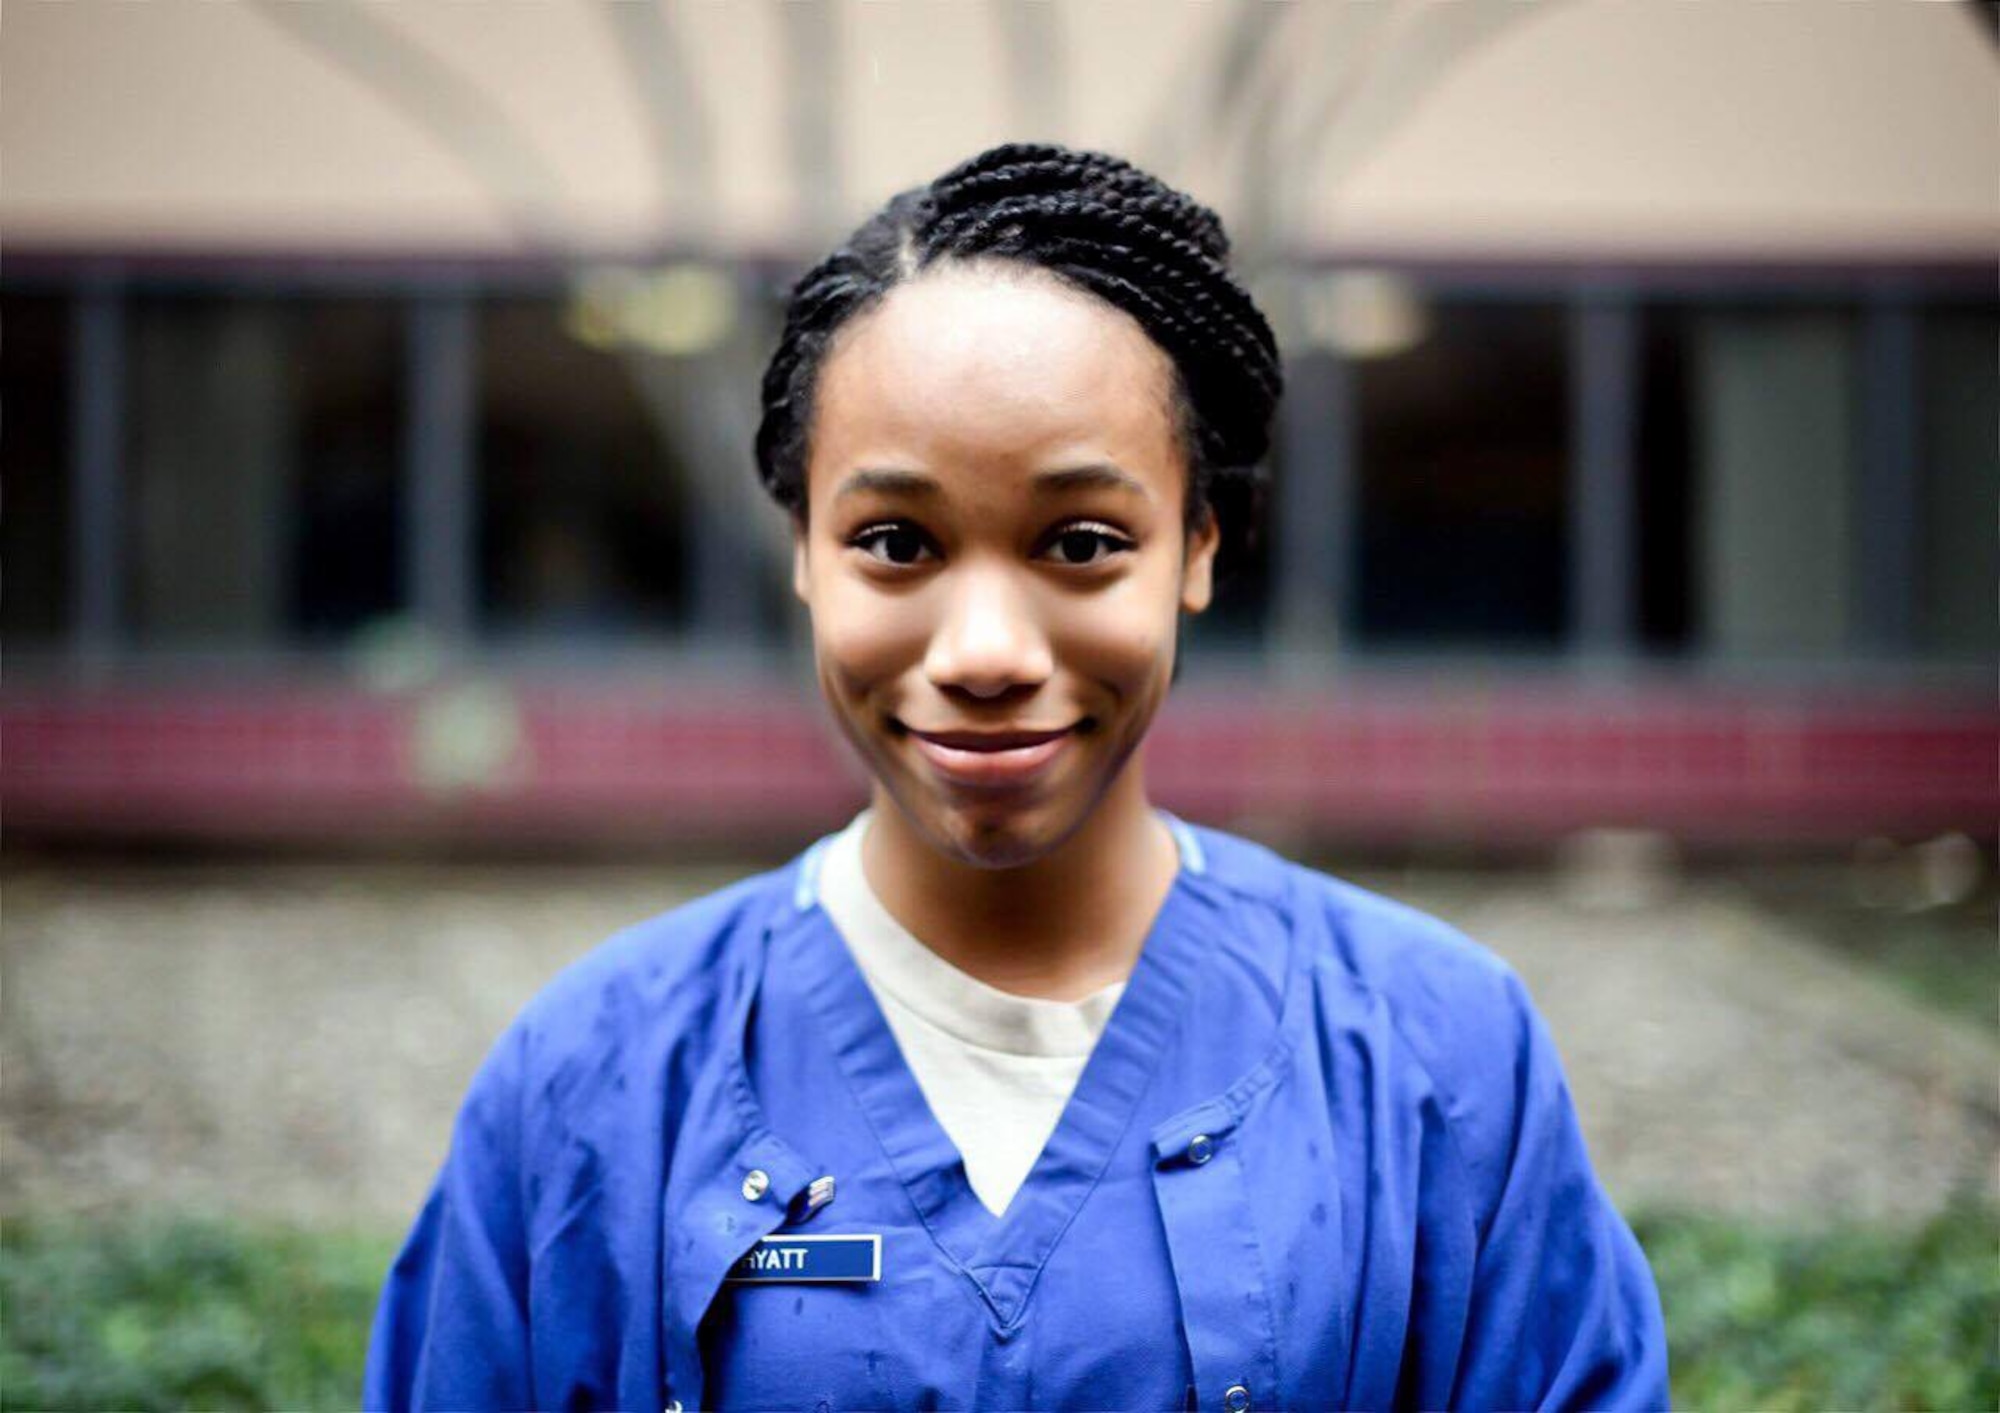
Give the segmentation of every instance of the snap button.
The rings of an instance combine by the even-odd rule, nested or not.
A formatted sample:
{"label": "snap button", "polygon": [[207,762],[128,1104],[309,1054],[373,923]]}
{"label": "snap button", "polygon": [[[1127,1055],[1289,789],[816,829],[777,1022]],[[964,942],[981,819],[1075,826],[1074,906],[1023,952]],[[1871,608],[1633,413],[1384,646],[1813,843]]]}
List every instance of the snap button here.
{"label": "snap button", "polygon": [[1214,1141],[1208,1134],[1197,1134],[1190,1141],[1186,1150],[1188,1159],[1192,1163],[1198,1165],[1203,1164],[1210,1160],[1214,1153]]}
{"label": "snap button", "polygon": [[1246,1413],[1251,1407],[1251,1399],[1249,1391],[1245,1385],[1237,1384],[1227,1389],[1223,1396],[1223,1407],[1230,1413]]}
{"label": "snap button", "polygon": [[744,1178],[741,1187],[742,1196],[749,1201],[758,1201],[769,1188],[770,1181],[767,1173],[760,1169],[751,1169]]}

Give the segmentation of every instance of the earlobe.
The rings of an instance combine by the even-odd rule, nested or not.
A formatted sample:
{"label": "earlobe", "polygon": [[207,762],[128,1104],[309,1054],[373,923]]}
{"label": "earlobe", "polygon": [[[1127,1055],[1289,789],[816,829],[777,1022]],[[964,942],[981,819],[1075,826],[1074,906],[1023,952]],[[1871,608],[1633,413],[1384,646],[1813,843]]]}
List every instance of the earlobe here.
{"label": "earlobe", "polygon": [[801,602],[810,606],[808,552],[809,535],[805,527],[795,520],[792,525],[793,539],[793,566],[792,585],[794,594]]}
{"label": "earlobe", "polygon": [[1204,515],[1200,524],[1188,536],[1182,570],[1181,607],[1186,613],[1201,613],[1207,608],[1212,598],[1213,567],[1220,540],[1219,526],[1212,507]]}

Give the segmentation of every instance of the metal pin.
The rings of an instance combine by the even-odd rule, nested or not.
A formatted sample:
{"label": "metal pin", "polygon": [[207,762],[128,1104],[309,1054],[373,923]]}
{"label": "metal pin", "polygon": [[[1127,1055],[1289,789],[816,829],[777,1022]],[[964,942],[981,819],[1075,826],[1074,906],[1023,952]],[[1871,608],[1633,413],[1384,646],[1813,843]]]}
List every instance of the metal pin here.
{"label": "metal pin", "polygon": [[809,1219],[834,1199],[836,1184],[832,1175],[823,1175],[810,1183],[796,1204],[795,1222],[802,1222]]}

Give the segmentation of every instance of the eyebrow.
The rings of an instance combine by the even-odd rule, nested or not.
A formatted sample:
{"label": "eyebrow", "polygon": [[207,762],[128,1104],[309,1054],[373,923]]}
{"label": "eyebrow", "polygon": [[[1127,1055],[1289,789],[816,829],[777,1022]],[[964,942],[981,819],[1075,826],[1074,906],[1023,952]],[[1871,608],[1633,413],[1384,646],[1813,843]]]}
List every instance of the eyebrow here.
{"label": "eyebrow", "polygon": [[[1100,462],[1039,472],[1030,479],[1037,493],[1049,494],[1082,489],[1123,490],[1151,501],[1153,493],[1142,481],[1111,463]],[[835,493],[834,500],[869,491],[934,498],[943,492],[938,480],[922,472],[884,468],[868,468],[856,472],[845,480]]]}

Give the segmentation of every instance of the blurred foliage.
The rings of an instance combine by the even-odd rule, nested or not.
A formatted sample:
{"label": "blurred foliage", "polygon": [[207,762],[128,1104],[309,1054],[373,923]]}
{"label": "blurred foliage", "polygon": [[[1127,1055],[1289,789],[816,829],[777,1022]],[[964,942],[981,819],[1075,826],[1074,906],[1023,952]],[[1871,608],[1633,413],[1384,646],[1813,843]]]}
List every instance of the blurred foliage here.
{"label": "blurred foliage", "polygon": [[[2000,893],[1989,863],[1980,864],[1987,877],[1972,892],[1954,902],[1919,906],[1912,900],[1863,900],[1865,875],[1855,868],[1757,866],[1717,870],[1744,894],[1783,920],[1789,932],[1872,970],[1915,999],[1993,1031],[2000,1030],[2000,949],[1994,946],[1996,925],[2000,925]],[[1907,878],[1899,886],[1905,894],[1915,890]]]}
{"label": "blurred foliage", "polygon": [[1991,1030],[2000,1030],[2000,949],[1994,946],[1996,911],[1989,897],[1976,901],[1909,914],[1829,905],[1800,909],[1797,916],[1810,926],[1805,935],[1881,972],[1913,998]]}
{"label": "blurred foliage", "polygon": [[1651,1212],[1632,1220],[1660,1286],[1668,1335],[1675,1406],[1708,1410],[2000,1409],[2000,1211],[1967,1197],[1914,1232],[1851,1223],[1809,1231],[1779,1231],[1722,1217]]}
{"label": "blurred foliage", "polygon": [[354,1237],[184,1217],[90,1223],[75,1219],[0,1222],[0,1406],[9,1409],[292,1409],[357,1407],[370,1317],[394,1248],[380,1237]]}
{"label": "blurred foliage", "polygon": [[[395,1243],[380,1237],[339,1236],[184,1218],[92,1224],[37,1220],[0,1223],[0,1408],[291,1409],[356,1407],[370,1316]],[[1667,1316],[1675,1406],[1708,1410],[1989,1409],[2000,1407],[2000,1212],[1968,1199],[1914,1232],[1864,1225],[1784,1232],[1724,1217],[1653,1212],[1632,1221],[1658,1277]]]}

